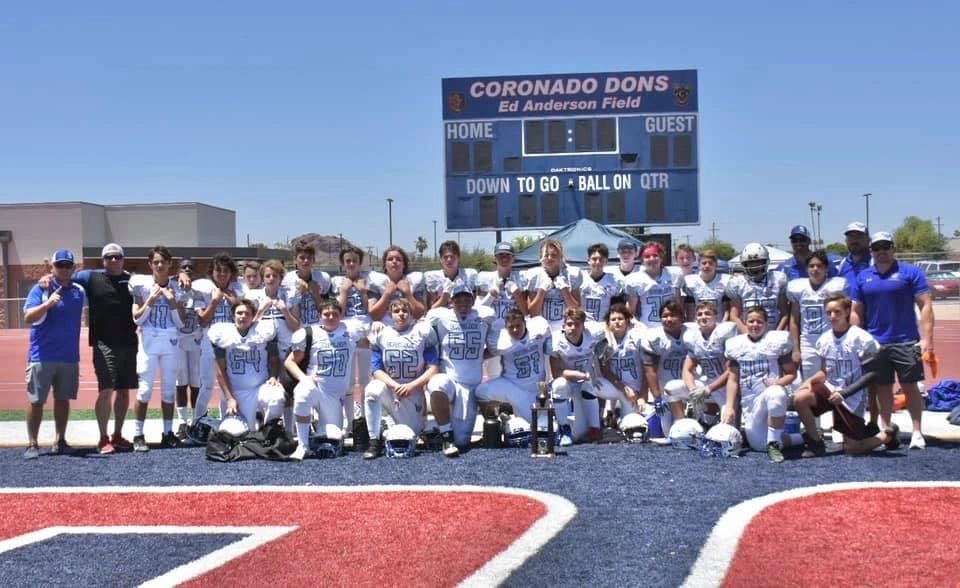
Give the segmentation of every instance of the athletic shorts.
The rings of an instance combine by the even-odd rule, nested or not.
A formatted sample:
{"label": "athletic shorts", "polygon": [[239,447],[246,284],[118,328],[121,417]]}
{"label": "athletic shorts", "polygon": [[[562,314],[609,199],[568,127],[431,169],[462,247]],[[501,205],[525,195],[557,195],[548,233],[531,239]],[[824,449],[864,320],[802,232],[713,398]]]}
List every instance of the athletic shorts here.
{"label": "athletic shorts", "polygon": [[813,412],[816,417],[832,411],[833,421],[833,429],[840,432],[846,437],[856,440],[863,440],[877,435],[880,431],[876,424],[867,425],[863,418],[850,411],[844,404],[836,405],[830,403],[828,399],[832,393],[826,386],[813,386],[816,403],[813,407]]}
{"label": "athletic shorts", "polygon": [[112,347],[98,340],[93,349],[93,362],[99,390],[138,389],[137,360],[137,346],[120,346]]}
{"label": "athletic shorts", "polygon": [[55,400],[73,400],[77,398],[79,379],[79,363],[47,361],[29,363],[26,369],[27,393],[29,401],[33,404],[44,404],[52,386]]}
{"label": "athletic shorts", "polygon": [[876,376],[874,383],[880,385],[893,384],[895,375],[901,384],[919,382],[925,379],[920,347],[916,342],[907,342],[882,345],[879,354],[873,363]]}

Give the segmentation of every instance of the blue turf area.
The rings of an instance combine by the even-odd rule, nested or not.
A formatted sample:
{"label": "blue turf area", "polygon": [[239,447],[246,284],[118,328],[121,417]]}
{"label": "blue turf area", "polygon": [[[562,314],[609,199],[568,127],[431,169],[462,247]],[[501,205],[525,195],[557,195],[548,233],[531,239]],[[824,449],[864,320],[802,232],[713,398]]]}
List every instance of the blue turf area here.
{"label": "blue turf area", "polygon": [[62,534],[0,554],[0,575],[4,586],[136,586],[165,573],[198,557],[216,550],[245,537],[245,535],[229,534]]}
{"label": "blue turf area", "polygon": [[508,585],[676,586],[686,577],[714,523],[730,507],[750,498],[796,487],[850,481],[960,480],[958,445],[930,442],[926,451],[901,450],[856,458],[838,454],[816,459],[789,459],[783,464],[769,464],[765,453],[751,453],[739,459],[704,458],[692,451],[649,445],[589,445],[571,447],[568,455],[551,460],[532,460],[522,449],[473,450],[454,460],[426,452],[410,460],[379,459],[365,463],[357,452],[335,460],[309,460],[299,463],[252,461],[229,464],[208,462],[201,448],[150,451],[147,455],[117,454],[106,459],[48,455],[32,462],[23,462],[20,449],[0,449],[0,469],[8,486],[178,485],[228,484],[249,485],[461,484],[521,487],[562,495],[580,509],[573,522],[510,578]]}

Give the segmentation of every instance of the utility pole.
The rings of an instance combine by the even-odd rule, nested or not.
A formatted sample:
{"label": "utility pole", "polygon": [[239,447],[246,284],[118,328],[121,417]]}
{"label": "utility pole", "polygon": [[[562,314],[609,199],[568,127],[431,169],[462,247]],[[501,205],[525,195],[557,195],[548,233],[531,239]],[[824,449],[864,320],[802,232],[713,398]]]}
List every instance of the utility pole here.
{"label": "utility pole", "polygon": [[432,256],[436,262],[438,254],[437,231],[437,226],[438,220],[433,220],[433,251],[434,255]]}
{"label": "utility pole", "polygon": [[942,217],[938,216],[936,217],[937,223],[937,229],[938,235],[942,240],[943,236],[941,230],[941,218]]}
{"label": "utility pole", "polygon": [[690,239],[691,235],[689,234],[685,234],[680,236],[683,237],[686,244],[689,245],[690,243]]}
{"label": "utility pole", "polygon": [[716,223],[712,221],[711,226],[711,240],[716,242],[717,238],[717,232]]}
{"label": "utility pole", "polygon": [[392,205],[395,199],[387,197],[388,206],[388,212],[389,246],[393,247],[393,234],[392,211]]}
{"label": "utility pole", "polygon": [[865,222],[868,232],[869,236],[870,227],[869,206],[869,200],[873,193],[866,193],[861,196],[865,199],[865,216],[866,214]]}

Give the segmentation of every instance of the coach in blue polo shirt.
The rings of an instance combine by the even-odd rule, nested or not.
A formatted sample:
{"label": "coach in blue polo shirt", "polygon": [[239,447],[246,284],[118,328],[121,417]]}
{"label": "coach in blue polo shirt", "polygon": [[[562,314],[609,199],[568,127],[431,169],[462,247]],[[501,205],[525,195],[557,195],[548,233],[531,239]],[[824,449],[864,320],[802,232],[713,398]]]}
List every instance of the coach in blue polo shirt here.
{"label": "coach in blue polo shirt", "polygon": [[55,252],[52,258],[54,268],[53,279],[46,290],[37,284],[30,290],[24,308],[24,321],[31,325],[27,378],[27,393],[30,404],[27,414],[28,446],[23,458],[33,459],[39,456],[38,436],[45,402],[51,388],[53,389],[56,438],[51,453],[65,453],[71,450],[65,439],[70,400],[76,400],[79,380],[79,340],[82,312],[86,299],[83,288],[72,282],[74,267],[74,256],[69,250],[63,249]]}
{"label": "coach in blue polo shirt", "polygon": [[840,275],[847,279],[848,284],[855,284],[858,274],[871,265],[871,258],[869,248],[869,241],[866,224],[860,222],[852,222],[846,227],[845,238],[848,254],[841,262],[838,270]]}
{"label": "coach in blue polo shirt", "polygon": [[[809,231],[804,225],[796,225],[791,230],[789,237],[793,256],[781,263],[776,269],[786,274],[789,281],[790,280],[809,277],[806,267],[807,263],[813,252],[811,249],[811,239]],[[827,269],[828,277],[833,277],[839,274],[833,264],[829,263]]]}
{"label": "coach in blue polo shirt", "polygon": [[[879,410],[881,428],[890,426],[893,401],[893,386],[895,373],[907,398],[907,407],[912,420],[913,432],[910,447],[920,449],[925,448],[925,441],[921,432],[923,401],[917,383],[924,379],[921,352],[933,352],[934,313],[931,295],[925,275],[916,266],[896,260],[893,236],[888,232],[875,232],[871,238],[870,247],[873,264],[859,273],[855,286],[851,288],[854,319],[882,344],[875,371],[877,375],[871,390],[871,421]],[[913,305],[920,309],[919,329]]]}

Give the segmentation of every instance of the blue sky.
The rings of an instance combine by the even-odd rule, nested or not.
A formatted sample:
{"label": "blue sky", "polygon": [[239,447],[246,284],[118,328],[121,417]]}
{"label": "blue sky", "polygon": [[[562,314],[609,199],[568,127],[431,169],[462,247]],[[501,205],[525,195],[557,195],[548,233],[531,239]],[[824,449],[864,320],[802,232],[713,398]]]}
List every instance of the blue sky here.
{"label": "blue sky", "polygon": [[[790,226],[810,221],[809,200],[823,203],[822,229],[826,241],[839,240],[846,222],[864,219],[864,192],[872,192],[869,217],[873,229],[894,229],[905,216],[941,217],[945,235],[960,227],[960,121],[952,104],[960,89],[959,9],[950,2],[673,3],[487,2],[323,3],[170,2],[159,5],[118,2],[7,5],[0,23],[0,203],[81,200],[102,203],[194,200],[237,210],[238,241],[277,241],[308,231],[337,234],[379,250],[387,243],[387,196],[394,198],[394,241],[411,250],[418,234],[432,242],[433,220],[438,219],[443,241],[443,168],[440,81],[442,77],[691,68],[699,70],[701,226],[651,228],[697,244],[716,222],[718,236],[739,246],[750,240],[785,243]],[[494,233],[462,233],[462,244],[493,247]]]}

